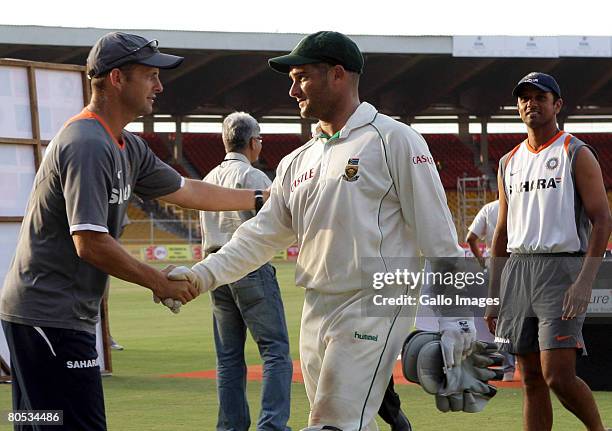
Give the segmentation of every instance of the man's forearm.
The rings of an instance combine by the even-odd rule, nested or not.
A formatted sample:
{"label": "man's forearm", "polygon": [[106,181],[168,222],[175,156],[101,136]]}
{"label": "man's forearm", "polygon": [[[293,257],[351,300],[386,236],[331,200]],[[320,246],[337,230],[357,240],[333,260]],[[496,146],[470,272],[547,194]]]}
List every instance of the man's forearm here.
{"label": "man's forearm", "polygon": [[485,264],[485,261],[482,255],[480,248],[478,247],[477,240],[470,237],[468,237],[467,241],[470,249],[472,252],[474,256],[478,261],[483,268]]}
{"label": "man's forearm", "polygon": [[124,248],[117,241],[107,234],[97,234],[94,239],[89,238],[86,247],[87,251],[82,257],[82,259],[104,272],[117,278],[146,287],[154,291],[156,287],[164,276],[161,272],[139,261],[126,252]]}
{"label": "man's forearm", "polygon": [[202,181],[197,181],[187,179],[183,188],[174,193],[161,197],[162,200],[178,205],[184,208],[196,209],[206,211],[234,211],[251,210],[255,209],[255,199],[254,190],[246,189],[234,189],[222,187]]}
{"label": "man's forearm", "polygon": [[500,293],[501,279],[501,274],[505,265],[508,256],[507,247],[508,238],[506,233],[498,233],[494,239],[491,251],[492,256],[490,260],[489,271],[489,285],[488,298],[498,298]]}
{"label": "man's forearm", "polygon": [[603,259],[603,255],[606,251],[608,240],[610,236],[610,227],[608,223],[604,222],[595,221],[593,225],[584,262],[578,277],[579,280],[593,284],[600,266]]}
{"label": "man's forearm", "polygon": [[469,244],[470,249],[474,255],[477,259],[481,259],[482,258],[482,254],[479,247],[478,247],[476,243],[471,242],[467,243]]}

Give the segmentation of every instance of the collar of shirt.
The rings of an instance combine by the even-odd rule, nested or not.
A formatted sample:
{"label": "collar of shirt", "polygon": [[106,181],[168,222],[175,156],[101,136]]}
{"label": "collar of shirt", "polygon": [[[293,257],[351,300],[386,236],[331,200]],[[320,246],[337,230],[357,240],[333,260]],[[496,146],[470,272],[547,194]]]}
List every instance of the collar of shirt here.
{"label": "collar of shirt", "polygon": [[335,138],[342,139],[349,136],[350,132],[372,122],[378,112],[374,106],[366,102],[362,102],[355,111],[349,118],[347,122],[342,129],[330,137],[322,130],[319,123],[317,124],[315,132],[313,134],[313,138],[318,139],[324,139],[328,141]]}
{"label": "collar of shirt", "polygon": [[250,164],[251,164],[249,160],[244,154],[236,152],[228,152],[230,153],[226,153],[226,155],[223,161],[235,160],[244,162]]}

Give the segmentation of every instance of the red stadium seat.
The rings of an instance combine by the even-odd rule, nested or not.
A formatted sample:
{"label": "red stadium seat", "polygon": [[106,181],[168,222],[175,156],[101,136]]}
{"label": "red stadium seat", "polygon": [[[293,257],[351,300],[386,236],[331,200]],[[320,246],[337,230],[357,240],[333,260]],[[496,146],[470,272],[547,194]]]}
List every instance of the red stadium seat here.
{"label": "red stadium seat", "polygon": [[483,174],[474,163],[474,154],[469,148],[460,141],[457,135],[451,134],[423,134],[424,137],[428,144],[431,153],[434,159],[439,165],[440,178],[445,189],[456,189],[457,185],[457,178],[464,177],[477,177]]}

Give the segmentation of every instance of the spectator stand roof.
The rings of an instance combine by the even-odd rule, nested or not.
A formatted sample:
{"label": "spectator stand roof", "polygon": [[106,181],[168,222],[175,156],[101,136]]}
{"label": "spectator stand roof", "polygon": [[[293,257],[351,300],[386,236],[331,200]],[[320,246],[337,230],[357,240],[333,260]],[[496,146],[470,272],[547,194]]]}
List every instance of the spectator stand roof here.
{"label": "spectator stand roof", "polygon": [[[538,58],[480,57],[453,57],[454,38],[450,36],[377,36],[355,35],[354,39],[365,54],[366,64],[360,87],[361,98],[374,104],[382,112],[409,120],[417,116],[441,116],[472,115],[484,118],[510,114],[516,122],[516,110],[505,108],[515,105],[511,91],[516,82],[529,71],[539,70],[554,75],[560,83],[565,103],[562,117],[604,115],[612,115],[612,57],[542,57]],[[250,112],[258,118],[265,116],[292,116],[297,123],[297,105],[288,95],[289,83],[288,78],[271,70],[267,65],[268,58],[290,51],[304,35],[272,33],[238,33],[155,30],[123,30],[159,40],[162,51],[184,56],[186,61],[180,68],[161,72],[165,89],[156,106],[156,114],[183,115],[223,115],[238,109]],[[0,57],[7,57],[57,63],[84,64],[89,49],[100,36],[112,30],[108,29],[0,25]]]}

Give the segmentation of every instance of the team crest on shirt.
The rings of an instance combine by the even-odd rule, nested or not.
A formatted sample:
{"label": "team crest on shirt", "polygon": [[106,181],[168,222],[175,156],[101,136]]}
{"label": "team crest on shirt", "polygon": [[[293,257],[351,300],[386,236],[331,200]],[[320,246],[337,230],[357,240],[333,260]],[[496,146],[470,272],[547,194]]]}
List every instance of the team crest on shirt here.
{"label": "team crest on shirt", "polygon": [[546,168],[550,170],[553,170],[557,168],[559,164],[559,159],[556,157],[551,157],[553,158],[548,159],[545,164]]}
{"label": "team crest on shirt", "polygon": [[357,174],[359,169],[358,163],[359,165],[359,158],[350,158],[345,168],[345,174],[341,177],[348,182],[352,182],[356,181],[359,177]]}

